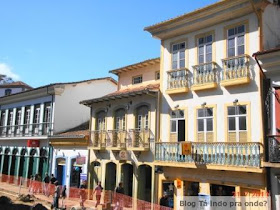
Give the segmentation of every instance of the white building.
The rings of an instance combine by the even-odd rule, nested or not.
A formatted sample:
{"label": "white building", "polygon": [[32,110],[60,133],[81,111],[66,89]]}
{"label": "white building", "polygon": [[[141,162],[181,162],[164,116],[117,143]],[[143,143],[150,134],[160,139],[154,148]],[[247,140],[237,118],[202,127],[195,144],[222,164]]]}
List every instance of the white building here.
{"label": "white building", "polygon": [[[100,97],[117,89],[116,81],[109,77],[104,78],[94,79],[76,82],[64,83],[57,83],[44,86],[0,98],[0,153],[1,151],[0,160],[1,165],[0,174],[7,175],[27,177],[28,178],[32,175],[39,173],[44,179],[44,173],[51,172],[52,158],[56,162],[56,153],[53,153],[53,149],[49,144],[51,137],[67,131],[70,129],[81,125],[89,120],[89,114],[90,110],[86,107],[79,104],[80,101],[86,99],[94,97]],[[63,185],[68,183],[59,183]],[[56,169],[52,169],[56,173]],[[64,155],[67,156],[66,152]]]}

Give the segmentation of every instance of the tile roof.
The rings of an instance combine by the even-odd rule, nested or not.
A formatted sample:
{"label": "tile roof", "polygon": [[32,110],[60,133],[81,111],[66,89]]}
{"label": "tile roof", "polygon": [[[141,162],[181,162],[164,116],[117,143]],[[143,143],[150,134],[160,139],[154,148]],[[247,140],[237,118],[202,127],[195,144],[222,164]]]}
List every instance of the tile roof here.
{"label": "tile roof", "polygon": [[21,81],[19,81],[10,83],[0,84],[0,87],[25,87],[29,89],[34,89],[32,87]]}
{"label": "tile roof", "polygon": [[84,130],[70,131],[58,134],[58,136],[65,137],[82,136],[80,137],[88,136],[89,134],[89,130],[87,129],[88,130]]}
{"label": "tile roof", "polygon": [[81,101],[80,103],[85,105],[89,105],[92,103],[100,102],[108,100],[113,100],[117,98],[115,97],[119,98],[132,96],[145,94],[149,93],[156,92],[159,90],[160,84],[148,84],[150,85],[142,86],[138,86],[138,87],[122,89],[106,95],[102,97],[88,100]]}

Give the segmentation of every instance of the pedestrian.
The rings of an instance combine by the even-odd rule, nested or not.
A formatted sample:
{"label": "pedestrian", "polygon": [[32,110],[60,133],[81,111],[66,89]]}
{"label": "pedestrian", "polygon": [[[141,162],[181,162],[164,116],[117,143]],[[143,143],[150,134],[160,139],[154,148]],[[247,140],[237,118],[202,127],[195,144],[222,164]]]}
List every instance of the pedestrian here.
{"label": "pedestrian", "polygon": [[51,174],[50,183],[50,193],[48,194],[53,194],[54,193],[55,185],[54,184],[57,180],[54,176],[54,174]]}
{"label": "pedestrian", "polygon": [[80,186],[80,205],[82,209],[85,209],[84,204],[84,203],[86,200],[86,196],[87,192],[86,194],[87,185],[85,180],[83,180],[81,185]]}
{"label": "pedestrian", "polygon": [[52,184],[56,183],[54,182],[58,180],[54,177],[54,174],[51,174],[51,179],[50,180],[51,184]]}
{"label": "pedestrian", "polygon": [[101,196],[103,189],[102,185],[101,187],[101,182],[99,181],[97,186],[95,188],[93,194],[93,196],[95,192],[96,194],[96,203],[95,207],[96,207],[100,204]]}
{"label": "pedestrian", "polygon": [[124,183],[120,182],[118,188],[117,186],[115,190],[116,194],[115,192],[116,207],[115,209],[121,210],[123,206],[123,201],[122,203],[123,198],[122,194],[123,196],[124,192],[123,184]]}
{"label": "pedestrian", "polygon": [[59,208],[59,204],[60,190],[58,183],[58,181],[55,181],[54,186],[55,184],[55,191],[53,197],[53,202],[52,207],[56,210]]}
{"label": "pedestrian", "polygon": [[[61,195],[62,201],[62,209],[64,206],[64,201],[66,197],[66,185],[64,185],[62,189]],[[66,207],[65,208],[66,210]]]}
{"label": "pedestrian", "polygon": [[48,174],[49,173],[45,173],[45,176],[43,181],[44,183],[44,194],[47,196],[49,196],[49,188],[50,178]]}
{"label": "pedestrian", "polygon": [[169,201],[168,197],[167,192],[164,192],[163,196],[160,200],[160,206],[167,207],[169,207]]}

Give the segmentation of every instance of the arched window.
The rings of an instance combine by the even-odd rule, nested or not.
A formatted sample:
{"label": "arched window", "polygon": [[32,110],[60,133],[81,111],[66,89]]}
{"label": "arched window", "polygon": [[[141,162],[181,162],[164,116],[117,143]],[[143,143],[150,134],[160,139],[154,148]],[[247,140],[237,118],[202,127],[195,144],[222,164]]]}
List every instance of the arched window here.
{"label": "arched window", "polygon": [[96,130],[102,131],[100,130],[105,130],[105,115],[106,115],[105,111],[101,111],[97,113],[96,116]]}
{"label": "arched window", "polygon": [[126,126],[125,122],[126,124],[125,119],[125,109],[121,108],[119,110],[118,108],[115,112],[115,125],[114,125],[116,130],[125,130],[125,124]]}
{"label": "arched window", "polygon": [[139,107],[138,107],[136,111],[136,124],[137,128],[141,130],[146,129],[150,128],[149,127],[149,115],[148,117],[149,110],[148,106],[144,105]]}

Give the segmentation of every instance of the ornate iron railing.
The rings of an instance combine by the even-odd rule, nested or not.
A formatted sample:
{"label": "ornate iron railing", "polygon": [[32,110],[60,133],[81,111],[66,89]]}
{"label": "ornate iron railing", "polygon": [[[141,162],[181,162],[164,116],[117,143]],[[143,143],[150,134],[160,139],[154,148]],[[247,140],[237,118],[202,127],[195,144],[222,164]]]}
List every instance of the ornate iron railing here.
{"label": "ornate iron railing", "polygon": [[210,62],[206,63],[193,66],[194,72],[193,80],[193,84],[196,85],[202,84],[215,82],[217,81],[217,77],[216,68],[217,64],[214,62]]}
{"label": "ornate iron railing", "polygon": [[150,129],[130,129],[129,132],[129,137],[127,140],[127,147],[130,148],[138,148],[149,149],[150,147],[150,142],[153,138],[154,140],[154,136]]}
{"label": "ornate iron railing", "polygon": [[280,163],[280,136],[269,136],[268,138],[269,154],[269,162]]}
{"label": "ornate iron railing", "polygon": [[106,146],[106,142],[108,138],[108,134],[107,131],[103,130],[93,130],[95,131],[91,131],[91,136],[93,147],[105,148]]}
{"label": "ornate iron railing", "polygon": [[128,132],[125,130],[109,130],[108,133],[108,138],[106,140],[106,147],[115,147],[123,149],[127,148],[126,147],[126,140],[128,137]]}
{"label": "ornate iron railing", "polygon": [[188,70],[186,69],[180,69],[178,70],[172,70],[167,72],[168,76],[168,82],[167,89],[171,89],[184,88],[188,87]]}
{"label": "ornate iron railing", "polygon": [[261,143],[198,143],[192,143],[191,154],[187,155],[182,155],[181,148],[181,144],[176,142],[177,143],[156,143],[155,150],[155,158],[157,161],[172,162],[181,162],[201,164],[227,165],[229,166],[260,167],[261,157]]}
{"label": "ornate iron railing", "polygon": [[227,58],[222,60],[223,64],[223,75],[222,79],[225,80],[236,79],[240,78],[249,77],[249,56],[247,55],[239,55],[241,56],[231,57]]}
{"label": "ornate iron railing", "polygon": [[49,136],[53,135],[53,123],[49,123],[45,122],[47,123],[37,123],[20,125],[8,126],[0,126],[0,137],[13,137],[32,136],[41,136],[45,135]]}

